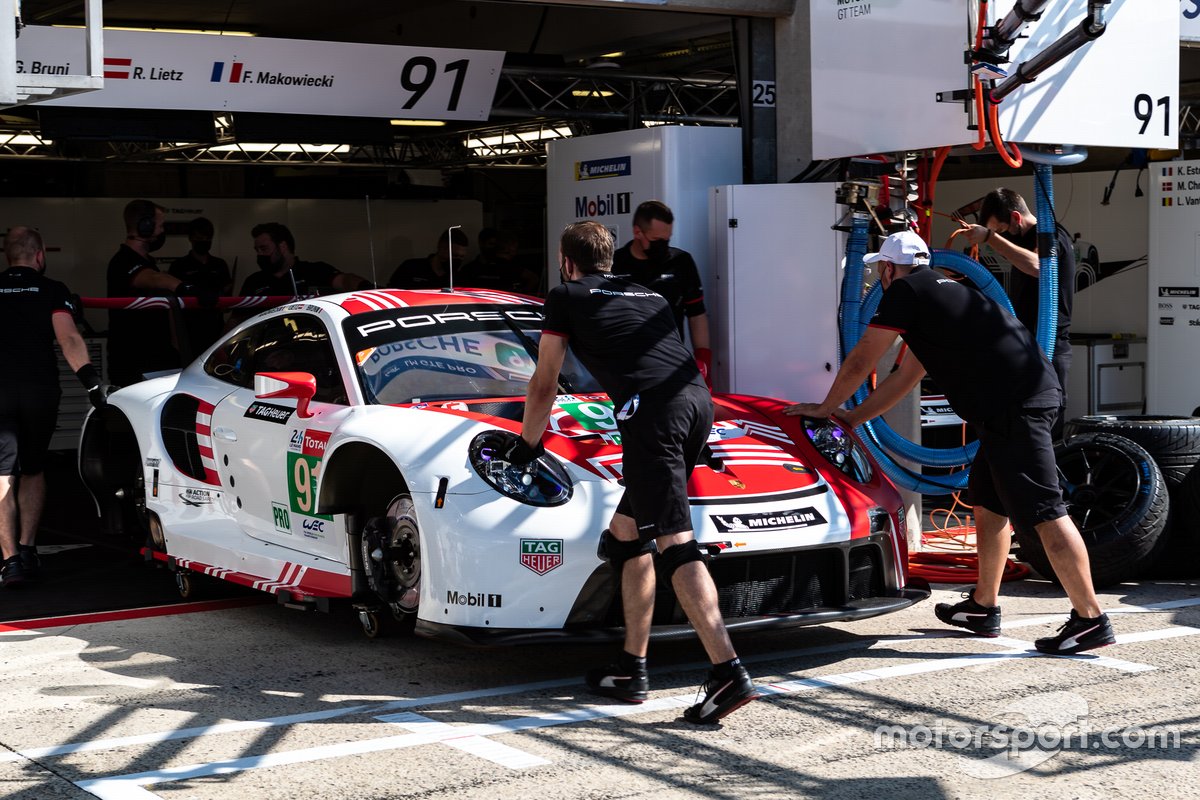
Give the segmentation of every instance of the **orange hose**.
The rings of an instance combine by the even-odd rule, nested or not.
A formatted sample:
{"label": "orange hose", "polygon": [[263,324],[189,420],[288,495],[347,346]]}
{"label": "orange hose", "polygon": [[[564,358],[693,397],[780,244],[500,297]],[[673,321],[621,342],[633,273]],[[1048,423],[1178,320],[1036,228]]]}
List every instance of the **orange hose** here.
{"label": "orange hose", "polygon": [[[979,576],[977,555],[972,554],[957,555],[946,553],[917,552],[910,554],[908,569],[910,575],[922,578],[931,582],[957,584],[977,582]],[[1007,561],[1001,577],[1002,582],[1025,579],[1031,572],[1030,568],[1009,558]]]}
{"label": "orange hose", "polygon": [[977,125],[977,141],[971,145],[976,151],[983,150],[986,146],[987,119],[985,113],[984,101],[982,83],[978,76],[975,76],[973,81],[975,98]]}
{"label": "orange hose", "polygon": [[989,130],[993,143],[1001,157],[1007,165],[1013,168],[1020,168],[1024,162],[1019,148],[1015,143],[1011,144],[1012,150],[1011,156],[1008,150],[1009,145],[1005,143],[1000,132],[998,120],[998,104],[989,103]]}

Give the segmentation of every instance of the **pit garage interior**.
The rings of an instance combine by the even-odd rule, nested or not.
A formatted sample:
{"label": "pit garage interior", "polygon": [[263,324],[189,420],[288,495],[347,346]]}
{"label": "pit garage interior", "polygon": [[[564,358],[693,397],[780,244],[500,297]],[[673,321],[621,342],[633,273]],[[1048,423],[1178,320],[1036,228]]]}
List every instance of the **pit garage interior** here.
{"label": "pit garage interior", "polygon": [[[584,646],[511,648],[494,657],[423,639],[362,639],[352,615],[291,614],[243,587],[208,579],[184,599],[174,578],[108,537],[77,474],[76,445],[88,402],[69,370],[48,473],[50,493],[39,542],[46,574],[36,587],[0,592],[0,668],[17,682],[0,715],[13,736],[0,735],[0,795],[15,797],[292,797],[299,788],[319,797],[579,796],[726,797],[859,796],[952,797],[970,794],[1125,797],[1151,786],[1162,797],[1194,797],[1200,709],[1194,701],[1200,586],[1200,397],[1188,337],[1200,324],[1199,220],[1180,223],[1200,174],[1200,107],[1200,5],[1181,1],[1177,80],[1169,92],[1149,86],[1123,114],[1174,141],[1168,148],[1086,143],[1087,159],[1054,166],[1055,216],[1076,241],[1077,266],[1069,418],[1114,416],[1068,429],[1068,434],[1125,433],[1154,457],[1173,511],[1154,524],[1174,538],[1167,555],[1106,585],[1101,599],[1119,624],[1119,646],[1096,658],[1028,659],[1033,626],[1057,624],[1062,590],[1037,572],[1005,586],[1006,635],[988,644],[935,632],[930,602],[865,623],[803,628],[804,638],[755,634],[735,639],[767,697],[730,720],[713,743],[673,725],[700,670],[694,645],[662,643],[654,701],[634,710],[592,705],[575,683],[598,651]],[[890,177],[892,194],[917,199],[936,144],[823,157],[809,98],[828,75],[813,66],[813,18],[842,5],[847,25],[873,12],[863,0],[578,0],[574,2],[418,0],[324,4],[293,0],[169,2],[103,2],[103,24],[114,34],[202,32],[311,43],[500,52],[500,67],[481,119],[421,118],[403,113],[326,115],[301,103],[288,110],[61,105],[30,99],[0,110],[0,225],[36,224],[47,239],[49,274],[83,297],[104,297],[104,267],[121,238],[121,207],[145,196],[168,208],[164,266],[187,251],[186,222],[203,215],[217,223],[212,249],[235,269],[238,284],[255,269],[250,227],[274,219],[291,226],[302,255],[382,283],[401,260],[427,255],[447,227],[462,226],[473,259],[483,227],[511,233],[544,290],[555,282],[557,232],[565,222],[594,215],[630,239],[605,180],[555,182],[553,149],[567,172],[587,157],[586,136],[683,153],[659,185],[680,193],[674,245],[699,253],[716,337],[715,389],[805,400],[828,381],[828,370],[789,379],[770,370],[772,341],[805,363],[838,359],[836,298],[811,312],[833,327],[820,343],[790,341],[787,295],[763,314],[777,320],[769,335],[734,324],[777,295],[811,285],[802,251],[811,244],[823,289],[836,293],[853,207],[834,199]],[[1090,718],[1094,729],[1136,726],[1166,734],[1158,746],[1088,753],[1094,739],[997,761],[984,749],[913,746],[912,731],[942,723],[1072,730]],[[910,549],[934,554],[926,565],[939,600],[954,600],[972,581],[958,570],[970,551],[970,513],[959,497],[905,488]],[[942,157],[934,209],[961,213],[996,185],[1035,196],[1033,163],[1014,170],[991,145],[975,150],[973,128]],[[933,385],[887,417],[899,433],[930,447],[958,447],[966,434]],[[853,55],[868,88],[850,104],[869,109],[904,79],[904,54],[872,42]],[[84,2],[20,2],[21,23],[86,37]],[[349,94],[385,85],[347,51],[337,77]],[[710,185],[687,148],[711,133],[725,165]],[[103,364],[107,312],[89,307],[79,321],[93,354]],[[744,233],[780,241],[738,256],[728,224],[740,202]],[[908,725],[908,748],[881,748],[876,724]],[[929,244],[950,248],[955,222],[935,215]],[[400,789],[370,753],[398,758],[410,783]],[[921,42],[920,19],[938,3],[928,0],[895,38]],[[1007,266],[985,250],[979,260],[1003,285]],[[731,280],[729,269],[762,257],[770,266]],[[944,89],[966,88],[964,63]],[[598,758],[605,747],[620,748],[629,758]],[[1072,469],[1087,469],[1087,456],[1073,450]],[[863,110],[860,126],[887,125]],[[779,195],[737,193],[759,185]],[[419,69],[405,77],[419,93]]]}

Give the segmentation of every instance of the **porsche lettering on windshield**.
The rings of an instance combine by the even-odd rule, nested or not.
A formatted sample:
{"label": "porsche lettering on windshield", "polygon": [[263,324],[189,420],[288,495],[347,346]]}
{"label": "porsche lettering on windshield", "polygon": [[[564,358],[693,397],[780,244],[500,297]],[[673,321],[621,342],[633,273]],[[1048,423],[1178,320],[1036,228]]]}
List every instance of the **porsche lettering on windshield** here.
{"label": "porsche lettering on windshield", "polygon": [[398,328],[405,330],[452,323],[493,322],[502,322],[505,318],[518,323],[541,323],[543,319],[541,312],[530,310],[507,310],[503,311],[460,311],[437,313],[427,313],[400,315],[390,314],[385,318],[354,326],[360,337],[367,337],[374,333]]}

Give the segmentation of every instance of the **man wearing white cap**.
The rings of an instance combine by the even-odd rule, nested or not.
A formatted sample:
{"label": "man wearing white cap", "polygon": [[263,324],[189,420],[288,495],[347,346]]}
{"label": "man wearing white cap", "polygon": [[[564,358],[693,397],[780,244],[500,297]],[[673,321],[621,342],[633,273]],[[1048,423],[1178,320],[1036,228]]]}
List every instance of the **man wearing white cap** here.
{"label": "man wearing white cap", "polygon": [[[1102,613],[1092,586],[1087,552],[1076,526],[1066,512],[1058,482],[1051,433],[1063,392],[1056,375],[1029,331],[1009,312],[967,282],[955,281],[930,268],[929,248],[914,232],[906,231],[887,236],[879,252],[866,255],[863,263],[876,264],[884,291],[879,307],[860,341],[845,359],[824,402],[789,406],[784,413],[819,418],[836,414],[854,427],[887,411],[914,388],[928,371],[959,416],[974,427],[981,446],[971,469],[968,490],[976,514],[979,578],[976,586],[959,604],[938,603],[934,612],[941,621],[989,638],[1000,635],[999,587],[1009,548],[1008,520],[1036,530],[1074,608],[1058,635],[1036,640],[1038,651],[1066,655],[1113,644],[1115,638],[1106,615]],[[849,411],[840,410],[900,335],[911,351],[900,367],[881,382],[864,403]]]}

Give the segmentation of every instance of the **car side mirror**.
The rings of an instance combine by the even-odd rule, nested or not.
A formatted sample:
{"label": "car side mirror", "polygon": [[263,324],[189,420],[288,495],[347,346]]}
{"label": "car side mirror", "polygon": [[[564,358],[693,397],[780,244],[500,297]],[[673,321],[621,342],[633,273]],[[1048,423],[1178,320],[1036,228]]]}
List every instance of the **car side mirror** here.
{"label": "car side mirror", "polygon": [[259,399],[282,398],[292,398],[297,400],[296,414],[300,418],[309,418],[314,416],[309,410],[309,403],[316,392],[316,379],[312,374],[305,372],[266,372],[255,374],[255,396]]}

